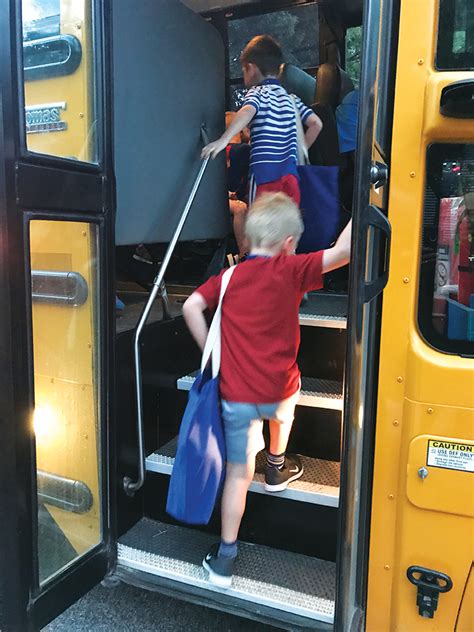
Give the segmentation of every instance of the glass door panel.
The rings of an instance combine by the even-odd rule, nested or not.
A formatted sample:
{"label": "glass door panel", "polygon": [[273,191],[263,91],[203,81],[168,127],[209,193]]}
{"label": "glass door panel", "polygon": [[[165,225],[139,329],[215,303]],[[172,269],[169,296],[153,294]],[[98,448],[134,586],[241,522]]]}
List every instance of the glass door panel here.
{"label": "glass door panel", "polygon": [[102,541],[100,465],[99,461],[101,429],[98,395],[100,391],[98,263],[98,226],[84,222],[39,220],[31,220],[30,225],[30,259],[31,263],[35,409],[33,420],[36,444],[38,511],[38,561],[40,586]]}
{"label": "glass door panel", "polygon": [[98,161],[97,117],[93,25],[92,12],[93,0],[22,0],[23,56],[26,146],[29,151],[93,163]]}

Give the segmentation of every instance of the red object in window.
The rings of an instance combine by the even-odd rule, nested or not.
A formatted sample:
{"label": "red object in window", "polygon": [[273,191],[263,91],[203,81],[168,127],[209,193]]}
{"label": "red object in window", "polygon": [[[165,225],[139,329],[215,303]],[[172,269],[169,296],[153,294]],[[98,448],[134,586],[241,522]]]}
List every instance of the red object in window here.
{"label": "red object in window", "polygon": [[474,249],[469,239],[469,224],[467,212],[462,208],[464,214],[458,226],[459,244],[459,264],[458,268],[459,280],[458,301],[466,306],[470,306],[470,298],[474,293],[474,260],[470,260],[474,253]]}
{"label": "red object in window", "polygon": [[459,252],[455,249],[456,229],[460,215],[464,206],[462,197],[453,197],[451,198],[442,198],[440,201],[438,235],[438,241],[436,261],[435,290],[435,295],[447,297],[447,292],[454,291],[453,286],[457,286],[459,281],[459,274],[458,270],[459,262]]}

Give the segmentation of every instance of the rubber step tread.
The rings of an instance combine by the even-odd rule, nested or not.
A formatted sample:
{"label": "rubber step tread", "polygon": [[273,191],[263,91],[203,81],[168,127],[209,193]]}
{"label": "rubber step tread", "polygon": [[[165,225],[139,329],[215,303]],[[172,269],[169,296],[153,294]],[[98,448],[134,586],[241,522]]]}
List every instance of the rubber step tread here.
{"label": "rubber step tread", "polygon": [[[338,381],[315,378],[302,377],[302,386],[301,397],[299,401],[299,405],[319,408],[343,411],[343,404],[342,383]],[[180,390],[189,391],[196,379],[197,371],[182,377],[177,380],[177,388]]]}
{"label": "rubber step tread", "polygon": [[316,621],[333,623],[335,590],[335,564],[299,554],[253,544],[239,543],[239,555],[237,559],[232,586],[226,589],[210,584],[207,579],[207,574],[202,567],[202,560],[212,544],[216,541],[216,537],[196,530],[155,521],[144,518],[118,540],[118,568],[133,569],[185,584],[212,593],[214,602],[220,594],[253,604],[265,606],[279,611],[288,612]]}
{"label": "rubber step tread", "polygon": [[[248,491],[301,502],[334,507],[338,507],[339,501],[339,488],[340,466],[339,462],[317,459],[305,456],[301,456],[304,472],[302,477],[289,485],[287,489],[281,492],[266,492],[264,485],[265,456],[263,451],[257,454],[256,473]],[[177,436],[169,442],[147,457],[146,462],[146,471],[171,475],[177,448]]]}
{"label": "rubber step tread", "polygon": [[311,326],[342,329],[347,329],[347,296],[336,295],[321,293],[310,293],[307,300],[300,306],[299,315],[299,321],[301,326]]}

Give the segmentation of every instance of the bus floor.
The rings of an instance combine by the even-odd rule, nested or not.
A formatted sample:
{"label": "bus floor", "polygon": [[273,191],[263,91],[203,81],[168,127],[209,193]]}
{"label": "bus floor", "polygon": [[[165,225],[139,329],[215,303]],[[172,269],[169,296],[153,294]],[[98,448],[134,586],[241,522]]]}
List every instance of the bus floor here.
{"label": "bus floor", "polygon": [[[120,334],[133,329],[137,326],[141,314],[149,295],[149,291],[134,282],[119,282],[117,285],[117,295],[124,305],[123,309],[116,309],[116,333]],[[172,318],[180,316],[182,311],[182,305],[194,288],[190,286],[167,286],[169,305],[169,311]],[[158,296],[151,310],[146,324],[154,323],[163,320],[163,305],[161,300]]]}
{"label": "bus floor", "polygon": [[177,632],[183,630],[194,632],[275,632],[279,629],[222,612],[173,598],[167,595],[147,591],[124,583],[112,588],[97,586],[81,599],[44,628],[42,632],[136,632]]}

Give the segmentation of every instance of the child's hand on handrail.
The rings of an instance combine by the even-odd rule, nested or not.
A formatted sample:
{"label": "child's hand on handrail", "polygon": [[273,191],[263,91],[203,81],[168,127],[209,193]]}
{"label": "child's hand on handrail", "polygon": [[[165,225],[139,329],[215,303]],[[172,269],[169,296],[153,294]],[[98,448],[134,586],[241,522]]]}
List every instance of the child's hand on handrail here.
{"label": "child's hand on handrail", "polygon": [[214,159],[227,145],[224,138],[221,137],[217,140],[210,143],[203,148],[201,154],[201,158],[204,159],[210,158]]}

